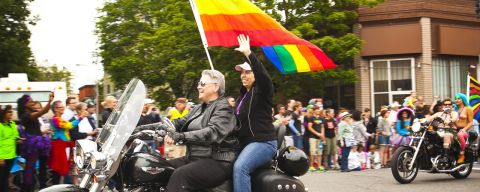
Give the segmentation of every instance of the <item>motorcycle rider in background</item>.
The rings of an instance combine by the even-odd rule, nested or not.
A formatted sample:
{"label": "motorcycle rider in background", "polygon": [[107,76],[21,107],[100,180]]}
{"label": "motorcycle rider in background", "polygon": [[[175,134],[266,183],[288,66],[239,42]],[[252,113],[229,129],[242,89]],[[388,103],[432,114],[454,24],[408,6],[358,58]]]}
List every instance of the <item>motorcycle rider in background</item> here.
{"label": "motorcycle rider in background", "polygon": [[236,158],[234,148],[238,143],[237,139],[232,134],[236,121],[233,111],[224,95],[225,89],[225,82],[224,75],[218,71],[214,70],[204,70],[197,87],[199,94],[199,99],[202,103],[194,108],[184,117],[174,120],[173,123],[175,125],[176,133],[171,133],[165,137],[165,144],[185,143],[187,147],[187,151],[186,156],[167,161],[175,169],[167,185],[167,191],[172,192],[195,191],[211,188],[221,185],[225,181],[231,178],[232,174],[233,164]]}
{"label": "motorcycle rider in background", "polygon": [[453,103],[451,99],[447,98],[443,100],[442,104],[443,110],[442,112],[438,112],[431,116],[426,119],[430,122],[432,121],[436,118],[440,118],[444,121],[437,127],[444,129],[445,133],[442,135],[443,134],[438,135],[443,138],[443,147],[445,151],[446,156],[449,152],[451,146],[450,146],[454,140],[453,139],[453,130],[455,127],[455,123],[458,119],[458,113],[454,110],[453,109]]}

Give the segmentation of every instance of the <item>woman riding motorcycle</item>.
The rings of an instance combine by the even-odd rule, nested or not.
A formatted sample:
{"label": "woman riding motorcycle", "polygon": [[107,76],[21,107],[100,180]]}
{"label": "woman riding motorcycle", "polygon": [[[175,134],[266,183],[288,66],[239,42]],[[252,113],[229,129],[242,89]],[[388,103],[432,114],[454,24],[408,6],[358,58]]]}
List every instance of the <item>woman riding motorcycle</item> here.
{"label": "woman riding motorcycle", "polygon": [[445,134],[439,136],[443,137],[443,148],[445,149],[445,153],[448,154],[448,152],[453,141],[453,132],[452,128],[455,128],[455,123],[458,119],[458,114],[457,112],[453,110],[452,100],[449,98],[443,100],[442,105],[443,103],[443,110],[442,112],[438,112],[431,116],[426,119],[430,122],[432,121],[436,118],[440,118],[444,121],[438,127],[438,128],[442,128],[445,130]]}
{"label": "woman riding motorcycle", "polygon": [[458,121],[456,123],[457,133],[457,137],[460,143],[460,153],[458,158],[457,163],[460,164],[464,163],[465,157],[464,155],[467,137],[467,133],[473,128],[473,115],[474,117],[473,111],[468,102],[467,97],[463,94],[458,92],[455,96],[455,109],[458,113],[459,117]]}
{"label": "woman riding motorcycle", "polygon": [[409,137],[411,126],[413,125],[414,121],[414,112],[410,108],[406,107],[401,109],[397,112],[397,122],[395,127],[398,134],[393,138],[392,144],[394,147],[394,151],[400,146],[409,144],[410,142],[410,135]]}
{"label": "woman riding motorcycle", "polygon": [[176,133],[171,133],[165,137],[166,144],[185,143],[187,147],[187,152],[186,156],[167,161],[175,170],[170,178],[167,187],[167,191],[177,192],[186,191],[196,191],[211,188],[218,186],[231,177],[233,164],[236,158],[234,148],[238,143],[237,139],[232,134],[236,122],[233,110],[228,103],[227,99],[223,97],[225,90],[225,82],[224,75],[218,71],[214,70],[204,70],[197,87],[202,104],[197,106],[193,109],[185,116],[179,119],[172,121],[176,129]]}
{"label": "woman riding motorcycle", "polygon": [[234,187],[234,192],[247,192],[251,191],[251,179],[250,175],[254,170],[272,160],[277,148],[276,132],[273,125],[273,121],[271,117],[273,105],[273,83],[262,63],[258,61],[254,54],[251,52],[250,47],[249,37],[242,34],[238,36],[239,47],[234,49],[244,54],[246,62],[235,67],[235,70],[241,72],[241,76],[242,86],[240,90],[241,95],[237,100],[235,109],[235,113],[238,119],[239,125],[239,129],[238,136],[241,143],[238,160],[235,162],[233,175]]}

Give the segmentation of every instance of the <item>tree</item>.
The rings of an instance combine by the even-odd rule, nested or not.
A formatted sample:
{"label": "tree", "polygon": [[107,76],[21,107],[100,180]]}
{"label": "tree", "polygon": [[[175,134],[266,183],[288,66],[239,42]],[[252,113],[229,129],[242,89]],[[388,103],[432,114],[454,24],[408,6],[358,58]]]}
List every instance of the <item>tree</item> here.
{"label": "tree", "polygon": [[[358,17],[357,10],[359,6],[374,6],[384,1],[382,0],[286,0],[279,1],[275,0],[258,0],[257,3],[263,5],[264,10],[267,9],[267,13],[276,13],[271,15],[281,21],[282,25],[296,35],[313,43],[319,47],[337,64],[337,68],[332,70],[289,75],[285,76],[277,72],[272,73],[273,78],[277,92],[275,96],[277,100],[282,100],[290,98],[305,100],[314,97],[326,95],[324,91],[325,86],[348,84],[354,83],[357,78],[353,69],[353,56],[359,54],[362,42],[353,32],[352,28]],[[305,93],[299,96],[299,92]],[[277,15],[280,13],[283,17]]]}
{"label": "tree", "polygon": [[35,67],[34,61],[32,57],[32,53],[29,47],[30,32],[26,25],[29,24],[33,25],[35,21],[28,19],[30,12],[27,8],[28,3],[33,0],[4,0],[0,2],[0,65],[2,70],[0,70],[0,77],[6,76],[10,73],[27,73],[31,79],[35,80],[38,73],[38,71]]}
{"label": "tree", "polygon": [[[197,27],[188,0],[119,0],[106,2],[104,7],[100,10],[103,14],[97,24],[97,33],[100,37],[100,53],[105,71],[111,75],[113,81],[118,85],[124,85],[132,78],[136,77],[142,79],[149,88],[150,96],[157,100],[161,106],[171,105],[174,98],[181,97],[196,98],[196,86],[202,70],[209,67],[201,42]],[[348,68],[353,64],[353,56],[359,53],[361,40],[352,33],[352,26],[357,18],[356,8],[361,5],[375,5],[383,0],[318,0],[314,1],[300,0],[255,0],[257,5],[282,23],[287,28],[297,35],[312,42],[324,50],[335,62],[339,67],[333,70],[283,75],[268,62],[257,47],[255,51],[260,59],[264,62],[273,79],[276,88],[275,99],[280,102],[287,98],[305,99],[323,95],[325,84],[353,83],[356,79],[354,71]],[[227,94],[237,96],[240,85],[239,74],[233,71],[234,65],[243,62],[241,55],[234,52],[233,48],[209,47],[215,68],[225,74],[227,86]]]}
{"label": "tree", "polygon": [[70,71],[69,71],[64,67],[63,67],[59,69],[56,65],[49,67],[38,67],[39,73],[39,74],[36,78],[37,81],[62,81],[66,82],[67,92],[69,94],[73,94],[71,86],[72,75]]}

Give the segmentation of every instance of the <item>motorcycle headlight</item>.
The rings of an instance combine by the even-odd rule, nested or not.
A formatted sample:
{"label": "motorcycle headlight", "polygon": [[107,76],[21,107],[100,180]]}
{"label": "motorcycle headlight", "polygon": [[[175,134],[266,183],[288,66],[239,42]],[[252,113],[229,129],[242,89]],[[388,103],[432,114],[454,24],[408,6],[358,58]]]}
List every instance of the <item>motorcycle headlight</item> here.
{"label": "motorcycle headlight", "polygon": [[93,152],[92,154],[91,152],[90,162],[90,166],[94,169],[99,169],[104,166],[105,166],[107,161],[106,155],[100,152]]}
{"label": "motorcycle headlight", "polygon": [[74,152],[75,156],[74,157],[74,161],[76,164],[78,168],[83,169],[86,165],[88,163],[86,157],[86,155],[81,147],[82,146],[77,146],[76,148],[75,146]]}
{"label": "motorcycle headlight", "polygon": [[96,149],[97,147],[95,142],[88,140],[77,140],[76,143],[74,150],[74,161],[78,168],[80,169],[84,169],[88,165],[90,158],[89,160],[90,155],[89,154],[94,151],[96,151]]}
{"label": "motorcycle headlight", "polygon": [[419,122],[417,122],[413,124],[412,127],[412,131],[415,132],[419,132],[421,128],[421,123]]}

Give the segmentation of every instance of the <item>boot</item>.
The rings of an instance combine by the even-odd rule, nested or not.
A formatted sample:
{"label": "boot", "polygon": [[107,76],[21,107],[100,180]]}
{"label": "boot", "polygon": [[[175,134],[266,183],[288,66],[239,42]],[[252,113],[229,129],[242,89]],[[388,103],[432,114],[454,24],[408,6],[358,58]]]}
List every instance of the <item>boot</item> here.
{"label": "boot", "polygon": [[450,149],[448,148],[444,148],[444,156],[448,158],[451,156],[449,155],[450,153]]}
{"label": "boot", "polygon": [[457,164],[463,164],[465,159],[464,151],[461,151],[459,155],[457,160]]}

